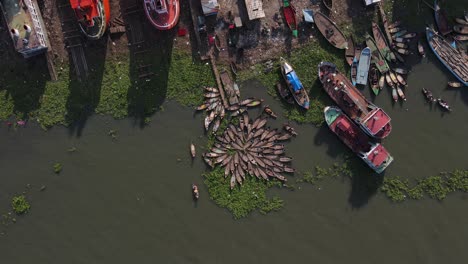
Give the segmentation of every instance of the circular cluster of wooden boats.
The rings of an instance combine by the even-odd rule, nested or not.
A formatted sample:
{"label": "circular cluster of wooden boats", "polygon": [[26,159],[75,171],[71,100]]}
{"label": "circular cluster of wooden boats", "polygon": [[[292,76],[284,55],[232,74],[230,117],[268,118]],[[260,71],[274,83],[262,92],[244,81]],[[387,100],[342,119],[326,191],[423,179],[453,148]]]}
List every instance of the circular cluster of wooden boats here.
{"label": "circular cluster of wooden boats", "polygon": [[[218,130],[222,120],[225,117],[226,111],[232,112],[230,116],[236,116],[246,111],[248,107],[253,107],[257,106],[261,104],[263,100],[252,98],[248,98],[236,104],[230,105],[226,109],[221,98],[220,92],[218,88],[210,87],[204,87],[205,91],[204,95],[205,99],[204,103],[196,108],[196,110],[206,110],[206,116],[204,122],[204,126],[206,131],[208,131],[211,124],[213,124],[212,131],[215,132]],[[238,90],[236,90],[236,95],[235,95],[238,99],[239,95]]]}
{"label": "circular cluster of wooden boats", "polygon": [[241,185],[248,175],[267,180],[274,178],[284,181],[287,181],[283,173],[293,173],[295,170],[288,165],[293,159],[284,155],[285,151],[285,147],[281,142],[288,140],[294,135],[297,135],[293,128],[286,124],[284,126],[284,131],[267,127],[267,117],[261,116],[255,120],[251,120],[245,111],[240,118],[238,125],[229,124],[223,134],[216,136],[216,140],[213,146],[208,152],[203,155],[204,160],[209,166],[213,167],[217,165],[224,167],[224,173],[225,177],[231,176],[230,181],[230,187],[233,188],[237,183]]}

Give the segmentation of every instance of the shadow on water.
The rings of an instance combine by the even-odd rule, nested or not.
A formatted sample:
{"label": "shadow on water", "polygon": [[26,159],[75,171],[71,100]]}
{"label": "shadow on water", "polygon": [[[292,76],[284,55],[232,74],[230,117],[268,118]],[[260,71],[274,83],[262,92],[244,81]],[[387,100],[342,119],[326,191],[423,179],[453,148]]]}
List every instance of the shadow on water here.
{"label": "shadow on water", "polygon": [[383,182],[385,172],[378,174],[374,172],[361,160],[357,157],[353,157],[350,161],[350,167],[353,168],[353,175],[351,181],[351,191],[348,200],[352,207],[357,209],[362,207],[366,205],[369,201],[377,192]]}
{"label": "shadow on water", "polygon": [[[44,55],[35,56],[34,58],[25,59],[18,53],[14,49],[9,33],[5,24],[3,16],[0,16],[0,45],[0,57],[2,61],[0,64],[0,91],[5,90],[5,99],[11,98],[13,101],[13,111],[17,114],[21,114],[21,118],[27,118],[28,114],[33,111],[38,109],[40,105],[40,99],[43,95],[46,83],[49,79],[49,74],[47,68],[46,60]],[[3,62],[8,61],[8,63]]]}
{"label": "shadow on water", "polygon": [[[92,41],[91,40],[87,41],[84,51],[89,70],[88,77],[79,81],[74,70],[70,71],[69,84],[69,89],[70,93],[66,105],[67,112],[66,117],[66,122],[70,124],[68,128],[70,134],[80,137],[88,119],[94,112],[100,100],[102,82],[107,51],[108,35],[104,35],[100,40]],[[70,70],[74,67],[72,60],[70,60]]]}
{"label": "shadow on water", "polygon": [[172,53],[173,39],[175,35],[175,29],[164,31],[159,31],[152,27],[146,17],[142,7],[142,3],[131,0],[121,0],[121,8],[127,29],[126,33],[129,44],[130,54],[130,79],[131,85],[128,91],[127,97],[128,105],[128,113],[134,120],[134,124],[140,127],[144,127],[146,123],[146,119],[156,112],[159,111],[166,97],[170,62]]}

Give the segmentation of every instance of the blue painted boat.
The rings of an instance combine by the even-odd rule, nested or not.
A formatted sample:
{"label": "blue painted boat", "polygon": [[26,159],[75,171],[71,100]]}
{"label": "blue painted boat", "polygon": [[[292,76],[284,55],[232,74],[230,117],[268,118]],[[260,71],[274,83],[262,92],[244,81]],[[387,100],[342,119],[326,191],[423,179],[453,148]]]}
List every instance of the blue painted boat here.
{"label": "blue painted boat", "polygon": [[357,71],[356,83],[358,84],[365,85],[367,84],[369,68],[370,68],[371,56],[371,51],[369,47],[367,47],[362,50],[361,54]]}
{"label": "blue painted boat", "polygon": [[309,109],[310,105],[310,101],[307,92],[298,77],[296,73],[292,67],[284,58],[280,58],[281,64],[281,72],[289,88],[291,93],[295,100],[297,104],[306,109]]}
{"label": "blue painted boat", "polygon": [[429,46],[436,56],[443,64],[460,82],[464,84],[464,86],[468,86],[468,60],[465,55],[458,50],[452,47],[452,45],[436,32],[432,29],[427,27],[426,30],[426,35]]}
{"label": "blue painted boat", "polygon": [[358,68],[358,62],[356,57],[355,56],[351,65],[351,68],[350,75],[353,86],[356,86],[356,80]]}

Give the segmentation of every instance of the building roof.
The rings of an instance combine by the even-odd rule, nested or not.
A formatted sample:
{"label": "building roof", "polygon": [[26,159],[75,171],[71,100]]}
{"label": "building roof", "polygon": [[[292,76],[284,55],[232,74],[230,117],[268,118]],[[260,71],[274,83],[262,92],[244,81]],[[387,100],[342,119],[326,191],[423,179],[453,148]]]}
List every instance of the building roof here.
{"label": "building roof", "polygon": [[250,20],[252,20],[265,17],[265,14],[263,10],[263,4],[262,0],[245,0],[246,7],[249,19]]}

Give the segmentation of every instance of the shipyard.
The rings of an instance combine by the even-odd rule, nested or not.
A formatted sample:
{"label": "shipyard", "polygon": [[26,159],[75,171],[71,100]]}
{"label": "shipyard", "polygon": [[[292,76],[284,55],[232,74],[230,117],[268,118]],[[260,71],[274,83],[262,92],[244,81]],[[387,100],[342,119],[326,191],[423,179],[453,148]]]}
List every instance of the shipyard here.
{"label": "shipyard", "polygon": [[4,177],[0,186],[0,247],[5,248],[3,259],[9,263],[99,262],[162,261],[173,263],[216,263],[261,262],[363,262],[359,253],[364,248],[369,261],[401,261],[401,257],[411,263],[454,263],[468,257],[463,248],[468,232],[464,223],[468,180],[465,157],[468,153],[468,122],[468,2],[461,0],[54,0],[0,0],[0,136],[3,150],[0,159]]}

